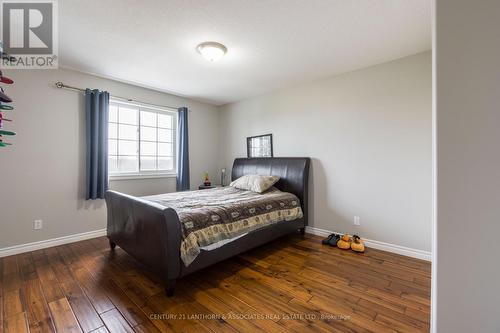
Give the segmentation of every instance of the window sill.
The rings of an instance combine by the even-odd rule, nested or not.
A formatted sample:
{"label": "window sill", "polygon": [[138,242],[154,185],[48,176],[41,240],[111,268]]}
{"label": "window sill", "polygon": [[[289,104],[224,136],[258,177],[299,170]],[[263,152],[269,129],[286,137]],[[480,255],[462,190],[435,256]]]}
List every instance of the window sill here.
{"label": "window sill", "polygon": [[109,175],[109,180],[112,181],[129,180],[148,179],[169,178],[176,178],[177,176],[176,174],[166,173],[157,173],[153,174],[133,174]]}

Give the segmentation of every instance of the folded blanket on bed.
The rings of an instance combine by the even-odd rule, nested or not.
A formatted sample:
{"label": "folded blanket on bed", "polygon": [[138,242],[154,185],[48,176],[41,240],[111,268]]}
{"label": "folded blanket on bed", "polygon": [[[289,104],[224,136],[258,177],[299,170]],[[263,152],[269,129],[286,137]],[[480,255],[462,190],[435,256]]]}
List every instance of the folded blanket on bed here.
{"label": "folded blanket on bed", "polygon": [[295,195],[273,188],[263,193],[257,193],[238,189],[231,187],[218,188],[198,191],[178,192],[146,197],[142,198],[176,210],[182,226],[181,257],[186,267],[191,264],[200,252],[200,248],[213,244],[220,241],[234,238],[249,232],[277,222],[295,220],[303,216],[299,200]]}

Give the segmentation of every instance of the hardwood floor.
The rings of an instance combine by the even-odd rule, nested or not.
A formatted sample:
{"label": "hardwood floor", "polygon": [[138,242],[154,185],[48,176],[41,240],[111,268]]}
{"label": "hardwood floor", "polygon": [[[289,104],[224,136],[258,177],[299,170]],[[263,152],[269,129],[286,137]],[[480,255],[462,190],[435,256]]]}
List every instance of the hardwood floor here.
{"label": "hardwood floor", "polygon": [[178,281],[175,297],[165,297],[162,283],[156,276],[144,271],[138,263],[118,247],[111,253],[106,238],[99,238],[0,259],[0,332],[91,332],[348,332],[428,332],[430,304],[430,263],[368,248],[365,254],[358,254],[321,245],[319,237],[308,235],[303,239],[296,235],[282,239],[211,267]]}

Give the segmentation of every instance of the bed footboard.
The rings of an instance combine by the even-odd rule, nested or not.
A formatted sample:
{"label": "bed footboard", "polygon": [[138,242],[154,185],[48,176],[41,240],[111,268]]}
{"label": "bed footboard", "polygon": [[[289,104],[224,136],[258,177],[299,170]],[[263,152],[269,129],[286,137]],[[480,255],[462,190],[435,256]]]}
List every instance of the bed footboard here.
{"label": "bed footboard", "polygon": [[167,293],[172,293],[175,280],[180,276],[180,254],[181,228],[177,213],[172,208],[166,208],[136,197],[113,191],[108,191],[105,196],[107,207],[107,234],[112,248],[117,245],[147,267],[161,276],[167,285]]}

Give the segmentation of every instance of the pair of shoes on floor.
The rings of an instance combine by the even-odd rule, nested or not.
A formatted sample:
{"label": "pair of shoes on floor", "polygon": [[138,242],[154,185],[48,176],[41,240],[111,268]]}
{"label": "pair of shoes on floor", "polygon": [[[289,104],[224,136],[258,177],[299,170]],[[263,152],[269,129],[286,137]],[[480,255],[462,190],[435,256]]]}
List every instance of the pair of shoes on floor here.
{"label": "pair of shoes on floor", "polygon": [[344,245],[343,249],[349,249],[349,248],[355,252],[363,253],[365,251],[365,247],[363,242],[360,238],[359,236],[355,235],[352,236],[352,240],[349,236],[350,235],[345,234],[342,238],[341,240],[346,244],[342,244]]}
{"label": "pair of shoes on floor", "polygon": [[[338,247],[345,250],[351,249],[355,252],[363,253],[365,250],[364,244],[358,235],[353,235],[352,239],[348,234],[345,234],[341,237],[335,234],[327,236],[327,239],[323,240],[323,244],[327,244]],[[332,245],[333,242],[336,245]]]}
{"label": "pair of shoes on floor", "polygon": [[322,240],[322,244],[327,245],[333,246],[333,247],[337,246],[337,242],[340,240],[340,236],[336,234],[330,234],[328,237]]}
{"label": "pair of shoes on floor", "polygon": [[365,251],[365,247],[363,242],[358,235],[353,235],[351,244],[351,248],[353,251],[362,253]]}

